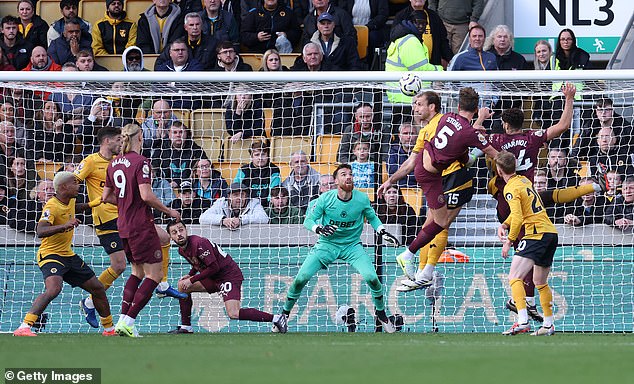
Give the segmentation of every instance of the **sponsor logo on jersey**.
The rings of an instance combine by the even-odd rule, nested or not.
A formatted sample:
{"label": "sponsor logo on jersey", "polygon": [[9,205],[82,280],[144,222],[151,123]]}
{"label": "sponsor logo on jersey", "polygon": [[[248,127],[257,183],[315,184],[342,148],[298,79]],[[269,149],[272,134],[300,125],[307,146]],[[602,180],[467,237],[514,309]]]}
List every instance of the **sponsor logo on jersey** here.
{"label": "sponsor logo on jersey", "polygon": [[513,195],[510,193],[506,193],[505,196],[506,200],[509,201],[513,199]]}
{"label": "sponsor logo on jersey", "polygon": [[340,228],[348,228],[353,227],[356,222],[356,220],[352,221],[347,221],[349,222],[343,221],[339,221],[330,219],[329,225],[334,225]]}

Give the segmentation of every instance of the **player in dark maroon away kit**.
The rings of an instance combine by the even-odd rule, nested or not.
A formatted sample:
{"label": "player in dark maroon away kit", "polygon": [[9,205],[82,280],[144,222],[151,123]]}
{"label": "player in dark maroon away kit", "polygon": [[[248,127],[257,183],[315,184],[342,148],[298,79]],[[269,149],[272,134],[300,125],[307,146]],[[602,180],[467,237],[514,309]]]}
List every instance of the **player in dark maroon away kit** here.
{"label": "player in dark maroon away kit", "polygon": [[241,308],[241,286],[244,278],[240,269],[235,261],[217,245],[205,238],[195,235],[188,235],[185,224],[172,219],[167,225],[166,229],[172,239],[178,246],[179,254],[185,258],[192,267],[189,273],[181,278],[178,283],[178,290],[188,294],[188,298],[180,300],[181,325],[169,332],[173,334],[188,333],[193,333],[191,322],[191,315],[193,303],[191,293],[198,292],[218,293],[223,299],[227,315],[232,319],[260,322],[272,322],[275,331],[286,332],[287,325],[285,316],[275,315],[252,308]]}
{"label": "player in dark maroon away kit", "polygon": [[[406,259],[410,264],[417,251],[433,240],[435,236],[450,225],[461,209],[448,209],[443,189],[442,173],[456,160],[466,165],[470,157],[468,147],[477,147],[492,158],[498,153],[481,133],[472,126],[471,121],[477,111],[479,116],[475,124],[478,128],[484,119],[490,117],[490,111],[486,108],[481,108],[478,112],[479,95],[473,88],[468,87],[460,89],[459,98],[458,113],[447,113],[441,117],[434,135],[425,145],[423,150],[419,153],[415,169],[416,180],[423,191],[428,205],[427,218],[416,238],[397,258]],[[385,192],[386,182],[380,186],[377,192],[380,197]]]}
{"label": "player in dark maroon away kit", "polygon": [[123,138],[122,154],[113,160],[108,166],[105,185],[102,197],[102,201],[116,204],[118,208],[118,217],[117,224],[126,257],[132,266],[132,272],[125,284],[120,317],[115,329],[119,335],[129,337],[138,337],[138,332],[134,324],[138,314],[146,305],[163,276],[161,245],[153,220],[152,207],[179,221],[181,219],[178,212],[163,205],[151,190],[151,177],[152,173],[150,161],[141,154],[143,139],[142,130],[137,124],[127,124],[121,131]]}

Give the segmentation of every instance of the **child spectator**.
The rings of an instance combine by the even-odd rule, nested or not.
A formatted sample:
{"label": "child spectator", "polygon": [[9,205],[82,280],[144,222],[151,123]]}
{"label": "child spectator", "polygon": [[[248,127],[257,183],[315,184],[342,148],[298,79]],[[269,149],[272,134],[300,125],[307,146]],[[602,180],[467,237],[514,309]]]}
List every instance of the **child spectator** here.
{"label": "child spectator", "polygon": [[356,160],[350,163],[352,169],[354,186],[358,188],[371,188],[375,185],[375,180],[374,176],[375,172],[375,164],[373,161],[369,161],[370,151],[370,143],[366,141],[357,141],[354,145],[353,153],[355,154]]}

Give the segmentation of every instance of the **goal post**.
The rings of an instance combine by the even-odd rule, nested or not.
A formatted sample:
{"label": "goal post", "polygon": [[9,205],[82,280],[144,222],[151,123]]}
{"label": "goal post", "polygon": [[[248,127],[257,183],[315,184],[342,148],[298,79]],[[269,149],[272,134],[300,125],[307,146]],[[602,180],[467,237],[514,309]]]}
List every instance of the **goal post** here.
{"label": "goal post", "polygon": [[[0,72],[0,160],[0,191],[4,192],[0,230],[0,283],[4,291],[0,303],[0,333],[16,329],[35,297],[43,290],[42,276],[34,259],[39,241],[32,232],[46,191],[46,180],[62,169],[74,169],[95,147],[94,136],[101,127],[134,122],[144,127],[144,153],[151,158],[157,182],[153,189],[167,204],[177,199],[188,213],[190,232],[209,238],[231,254],[243,271],[242,305],[279,314],[288,288],[317,237],[301,225],[308,200],[328,185],[328,179],[313,178],[314,188],[305,188],[304,178],[294,183],[294,156],[302,155],[317,175],[331,174],[340,161],[353,162],[367,140],[372,171],[358,175],[358,189],[367,194],[390,229],[405,243],[412,239],[425,217],[423,193],[413,184],[401,186],[400,193],[411,209],[391,210],[390,203],[378,202],[375,191],[394,165],[388,159],[410,144],[399,131],[404,124],[414,124],[413,137],[418,130],[409,105],[390,104],[385,91],[397,87],[402,73],[378,72],[255,72],[251,73],[71,72]],[[502,332],[514,322],[504,305],[510,294],[507,279],[510,261],[502,259],[496,235],[497,220],[494,200],[486,192],[488,169],[484,159],[475,164],[474,179],[477,193],[449,230],[449,247],[436,268],[442,276],[434,289],[400,293],[396,290],[403,277],[394,257],[405,248],[391,248],[377,243],[369,224],[361,237],[369,258],[379,253],[388,314],[402,314],[406,332]],[[542,129],[557,121],[561,106],[557,84],[570,81],[578,85],[573,126],[558,143],[574,150],[564,166],[572,185],[593,174],[593,153],[599,146],[596,134],[601,127],[596,109],[608,98],[615,118],[614,141],[621,148],[611,184],[623,183],[634,165],[634,71],[588,71],[419,72],[427,87],[440,95],[443,112],[457,111],[457,95],[461,87],[472,86],[496,113],[486,126],[489,131],[501,130],[500,109],[515,106],[524,109],[525,129]],[[550,276],[558,332],[632,332],[634,328],[634,236],[631,229],[601,222],[571,227],[558,215],[559,246]],[[335,316],[342,304],[355,308],[359,332],[374,332],[372,296],[360,275],[349,266],[338,262],[317,274],[304,289],[289,321],[293,332],[333,332],[347,329]],[[246,224],[234,232],[214,224],[198,222],[200,215],[226,193],[226,187],[213,188],[207,177],[230,184],[235,180],[250,184],[254,198],[259,198],[275,224]],[[225,332],[268,332],[271,325],[229,320],[217,294],[194,294],[193,324],[196,331]],[[85,292],[67,285],[47,309],[46,332],[93,332],[79,313],[78,304]],[[180,323],[178,300],[152,298],[137,321],[141,332],[166,332]],[[85,214],[74,236],[74,249],[99,275],[110,263],[95,234],[90,215]],[[252,145],[263,140],[277,175],[266,183],[249,180],[242,167],[251,162]],[[275,210],[270,188],[279,185],[290,191],[289,201],[299,212],[293,224],[277,223],[287,210]],[[168,281],[173,285],[191,268],[172,246]],[[118,314],[129,267],[107,292],[113,314]],[[177,135],[170,127],[182,126],[199,151],[179,147]],[[369,123],[374,133],[362,134],[360,107],[370,107]],[[557,207],[555,214],[579,212],[582,199]],[[609,205],[621,201],[622,187],[615,187],[613,194],[596,200]],[[548,170],[547,148],[541,153],[539,169]],[[97,116],[103,104],[110,108],[104,116]],[[188,208],[194,198],[198,208]],[[156,223],[165,223],[159,214]]]}

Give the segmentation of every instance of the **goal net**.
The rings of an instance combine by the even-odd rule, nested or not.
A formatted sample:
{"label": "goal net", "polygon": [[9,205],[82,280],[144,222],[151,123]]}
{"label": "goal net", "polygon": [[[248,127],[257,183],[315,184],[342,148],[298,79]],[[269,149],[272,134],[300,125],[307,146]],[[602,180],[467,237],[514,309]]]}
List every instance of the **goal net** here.
{"label": "goal net", "polygon": [[[17,327],[44,286],[35,258],[39,242],[34,234],[43,204],[53,194],[51,180],[57,170],[75,170],[86,156],[99,150],[95,134],[104,127],[136,123],[143,127],[144,154],[153,161],[153,191],[165,204],[180,210],[191,234],[199,234],[222,246],[238,263],[244,275],[241,305],[279,314],[294,276],[317,238],[302,225],[310,201],[334,185],[328,177],[340,162],[353,163],[356,188],[367,194],[391,232],[397,233],[403,244],[410,244],[425,218],[426,205],[412,175],[400,181],[395,198],[377,199],[376,188],[408,157],[421,125],[409,102],[391,103],[385,92],[398,90],[398,73],[320,73],[313,79],[308,73],[275,74],[201,74],[60,73],[31,78],[2,74],[0,109],[0,285],[0,332],[8,332]],[[559,332],[631,332],[634,327],[634,238],[632,234],[634,203],[634,178],[629,185],[634,156],[633,117],[634,77],[629,71],[618,75],[601,72],[545,73],[519,72],[510,73],[425,74],[424,88],[440,95],[442,112],[456,112],[459,89],[470,85],[496,114],[484,124],[488,133],[502,132],[501,110],[514,107],[524,110],[524,129],[543,130],[559,121],[563,105],[558,83],[569,79],[578,85],[571,128],[542,149],[538,163],[540,189],[575,186],[598,174],[608,179],[609,191],[547,208],[559,231],[559,244],[549,283],[554,293],[554,314]],[[377,240],[368,224],[361,238],[369,257],[374,260],[384,286],[388,315],[403,315],[403,332],[502,332],[515,321],[504,305],[510,296],[507,277],[511,259],[502,259],[495,202],[487,192],[489,171],[483,158],[472,167],[476,193],[450,228],[448,244],[437,265],[434,283],[430,288],[398,293],[403,277],[394,257],[405,249],[386,247]],[[374,332],[375,324],[371,292],[359,274],[346,263],[337,262],[310,279],[288,321],[292,332],[334,332],[348,329],[336,312],[345,304],[356,310],[357,332]],[[269,332],[270,324],[228,320],[221,296],[197,292],[194,297],[193,324],[196,332]],[[226,196],[233,182],[245,184],[263,207],[266,217],[244,219],[238,229],[230,230],[206,212]],[[45,309],[45,332],[94,332],[79,313],[78,303],[87,294],[65,284],[61,294]],[[78,215],[83,224],[75,230],[73,248],[99,276],[111,263],[96,235],[90,212]],[[180,324],[178,299],[153,297],[138,319],[140,332],[165,332]],[[172,245],[168,281],[173,286],[191,268]],[[107,292],[113,314],[120,310],[123,286],[130,272],[129,267]],[[77,200],[87,202],[85,185]],[[166,219],[157,213],[156,222],[164,227]]]}

